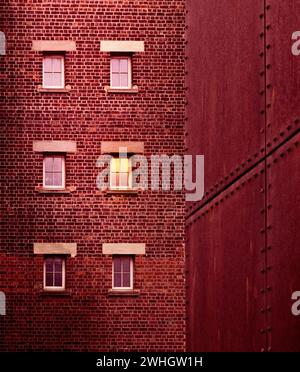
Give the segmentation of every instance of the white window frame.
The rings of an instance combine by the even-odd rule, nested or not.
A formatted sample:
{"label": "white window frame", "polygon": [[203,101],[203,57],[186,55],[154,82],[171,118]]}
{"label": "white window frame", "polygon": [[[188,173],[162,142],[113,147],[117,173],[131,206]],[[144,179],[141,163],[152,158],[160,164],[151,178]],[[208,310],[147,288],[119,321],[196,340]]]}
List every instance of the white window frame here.
{"label": "white window frame", "polygon": [[[65,184],[66,178],[66,174],[65,176],[66,171],[65,166],[66,161],[65,160],[65,155],[58,154],[60,155],[52,154],[46,154],[44,155],[43,164],[43,187],[44,189],[55,190],[64,190],[66,186]],[[50,186],[45,184],[46,178],[46,168],[45,164],[46,162],[46,158],[50,158],[48,157],[60,157],[62,160],[62,185],[54,185]]]}
{"label": "white window frame", "polygon": [[[110,60],[110,88],[113,89],[131,89],[132,87],[132,59],[130,55],[126,56],[118,55],[111,55]],[[113,59],[127,59],[128,61],[128,86],[113,86],[112,83],[112,74],[113,76],[112,69],[112,63]]]}
{"label": "white window frame", "polygon": [[113,186],[112,183],[112,178],[111,176],[113,172],[112,171],[112,163],[113,159],[121,159],[121,157],[112,157],[110,163],[110,171],[109,180],[110,190],[131,190],[132,188],[132,162],[131,157],[127,157],[126,159],[128,159],[128,169],[129,167],[128,176],[128,186]]}
{"label": "white window frame", "polygon": [[[57,54],[47,54],[43,55],[43,88],[46,89],[64,89],[65,87],[65,56],[61,54],[55,55]],[[54,58],[58,58],[61,59],[62,77],[62,85],[60,86],[47,86],[45,83],[45,62],[46,58],[50,58],[50,59]]]}
{"label": "white window frame", "polygon": [[[62,257],[56,256],[53,256],[49,257],[44,257],[43,270],[43,286],[44,290],[51,291],[61,291],[65,290],[65,279],[66,271],[65,269],[66,259]],[[47,258],[60,258],[62,261],[62,285],[61,287],[53,286],[46,286],[46,262]]]}
{"label": "white window frame", "polygon": [[[120,291],[125,290],[123,291],[133,290],[133,280],[134,276],[133,273],[134,267],[134,263],[133,256],[127,255],[114,255],[112,259],[112,289],[118,291]],[[118,287],[114,286],[114,259],[118,257],[128,257],[130,260],[130,286],[128,287]]]}

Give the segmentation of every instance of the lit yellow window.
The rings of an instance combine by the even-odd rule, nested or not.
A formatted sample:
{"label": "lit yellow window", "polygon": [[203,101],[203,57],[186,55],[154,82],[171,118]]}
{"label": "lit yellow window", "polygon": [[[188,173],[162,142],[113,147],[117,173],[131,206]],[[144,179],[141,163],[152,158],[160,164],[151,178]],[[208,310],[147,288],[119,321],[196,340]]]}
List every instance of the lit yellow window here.
{"label": "lit yellow window", "polygon": [[127,189],[131,188],[131,163],[130,159],[126,158],[112,158],[110,168],[110,188],[113,189]]}

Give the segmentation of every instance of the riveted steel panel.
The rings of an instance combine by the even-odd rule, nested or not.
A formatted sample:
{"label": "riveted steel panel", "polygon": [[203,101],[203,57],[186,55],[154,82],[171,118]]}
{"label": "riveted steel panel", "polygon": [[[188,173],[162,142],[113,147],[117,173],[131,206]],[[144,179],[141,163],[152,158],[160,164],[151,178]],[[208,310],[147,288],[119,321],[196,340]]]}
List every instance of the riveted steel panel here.
{"label": "riveted steel panel", "polygon": [[224,1],[216,0],[187,0],[187,61],[186,65],[187,75],[186,81],[187,87],[187,135],[186,140],[187,154],[205,154],[205,201],[255,163],[259,157],[263,155],[264,139],[265,118],[264,113],[264,97],[259,94],[264,86],[264,78],[260,74],[264,69],[264,58],[259,54],[263,50],[264,42],[260,34],[264,26],[263,20],[260,16],[263,12],[263,0],[228,0]]}
{"label": "riveted steel panel", "polygon": [[300,1],[292,0],[288,1],[268,0],[266,8],[266,86],[267,122],[267,149],[270,150],[295,132],[300,129],[299,81],[300,73],[300,55],[296,56],[292,52],[292,47],[296,40],[292,40],[292,34],[296,31],[300,31],[300,24],[299,20],[300,8]]}
{"label": "riveted steel panel", "polygon": [[268,194],[268,219],[267,260],[269,268],[268,279],[268,306],[270,307],[268,316],[269,338],[269,347],[275,351],[300,351],[300,316],[294,316],[291,311],[291,306],[296,301],[291,300],[292,293],[296,291],[300,291],[300,251],[299,247],[300,237],[299,220],[300,222],[300,195],[299,191],[300,179],[300,134],[298,134],[272,155],[268,161],[268,165],[267,178],[269,187]]}
{"label": "riveted steel panel", "polygon": [[188,300],[187,313],[188,351],[259,351],[266,348],[265,313],[261,312],[265,307],[265,276],[264,272],[265,258],[264,244],[265,240],[264,228],[265,224],[265,216],[264,212],[265,196],[264,184],[265,180],[264,165],[262,164],[222,193],[209,204],[189,218],[187,222],[187,296]]}

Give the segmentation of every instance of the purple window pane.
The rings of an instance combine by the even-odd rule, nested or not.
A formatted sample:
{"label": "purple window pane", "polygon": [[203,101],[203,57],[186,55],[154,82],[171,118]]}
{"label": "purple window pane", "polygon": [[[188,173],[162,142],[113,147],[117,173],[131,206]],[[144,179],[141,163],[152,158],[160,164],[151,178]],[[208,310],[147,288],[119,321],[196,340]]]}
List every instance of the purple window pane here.
{"label": "purple window pane", "polygon": [[46,273],[46,286],[49,287],[53,286],[53,273]]}
{"label": "purple window pane", "polygon": [[53,173],[50,173],[46,172],[45,175],[45,185],[48,186],[53,186]]}
{"label": "purple window pane", "polygon": [[121,273],[116,273],[115,271],[114,276],[114,287],[121,287]]}
{"label": "purple window pane", "polygon": [[128,87],[128,74],[123,73],[121,74],[120,75],[120,86],[123,87]]}
{"label": "purple window pane", "polygon": [[52,259],[47,259],[45,262],[46,272],[52,272],[53,270],[53,263]]}
{"label": "purple window pane", "polygon": [[53,69],[52,71],[56,73],[61,73],[62,67],[62,60],[58,58],[53,58],[52,61],[52,69]]}
{"label": "purple window pane", "polygon": [[62,260],[60,259],[55,259],[54,264],[54,270],[57,274],[57,272],[62,272]]}
{"label": "purple window pane", "polygon": [[62,186],[62,173],[53,173],[53,186]]}
{"label": "purple window pane", "polygon": [[119,186],[126,187],[128,186],[128,173],[120,173],[119,176]]}
{"label": "purple window pane", "polygon": [[121,271],[121,259],[120,257],[116,257],[115,259],[114,257],[114,272],[116,273],[120,273]]}
{"label": "purple window pane", "polygon": [[53,171],[57,172],[61,172],[62,170],[62,158],[60,157],[55,157],[53,160]]}
{"label": "purple window pane", "polygon": [[45,160],[45,171],[48,172],[52,172],[53,166],[53,158],[51,157],[46,157]]}
{"label": "purple window pane", "polygon": [[44,74],[44,86],[50,87],[53,86],[53,82],[52,75],[54,74],[46,72]]}
{"label": "purple window pane", "polygon": [[50,58],[45,58],[44,61],[44,72],[52,72],[52,59]]}
{"label": "purple window pane", "polygon": [[112,59],[111,63],[111,67],[113,74],[114,72],[117,73],[119,72],[119,59]]}
{"label": "purple window pane", "polygon": [[129,273],[130,271],[130,259],[129,257],[125,257],[122,259],[123,267],[123,272],[125,273]]}
{"label": "purple window pane", "polygon": [[55,273],[54,284],[54,286],[58,287],[62,287],[62,273]]}
{"label": "purple window pane", "polygon": [[52,76],[52,86],[60,86],[58,87],[62,86],[62,74],[60,73],[53,73]]}
{"label": "purple window pane", "polygon": [[128,59],[121,59],[120,62],[120,72],[123,73],[128,73]]}
{"label": "purple window pane", "polygon": [[123,285],[121,286],[126,287],[130,287],[130,273],[124,273],[123,276]]}
{"label": "purple window pane", "polygon": [[112,83],[111,81],[112,87],[119,87],[120,85],[120,75],[117,73],[112,73]]}

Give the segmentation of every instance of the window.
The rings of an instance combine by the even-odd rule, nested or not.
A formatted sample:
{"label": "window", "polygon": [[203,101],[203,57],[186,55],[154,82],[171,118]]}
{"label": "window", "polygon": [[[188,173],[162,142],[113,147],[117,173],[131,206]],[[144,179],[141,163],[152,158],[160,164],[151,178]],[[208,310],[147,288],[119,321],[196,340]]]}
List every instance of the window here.
{"label": "window", "polygon": [[125,256],[119,255],[113,257],[113,276],[112,281],[113,279],[112,287],[113,289],[120,290],[133,289],[133,258],[130,256]]}
{"label": "window", "polygon": [[128,56],[112,56],[111,59],[111,88],[120,89],[129,89],[132,87],[131,68],[131,58]]}
{"label": "window", "polygon": [[44,259],[44,289],[47,290],[64,290],[65,288],[65,259],[61,257],[57,256],[52,256]]}
{"label": "window", "polygon": [[62,89],[65,87],[64,74],[64,56],[62,55],[45,55],[43,61],[43,88]]}
{"label": "window", "polygon": [[46,189],[65,189],[65,157],[62,155],[56,155],[48,156],[48,155],[44,157],[43,168],[43,187]]}
{"label": "window", "polygon": [[111,159],[110,170],[110,189],[115,190],[124,190],[131,189],[132,187],[132,177],[131,160],[128,158],[123,157],[117,158],[115,157]]}

